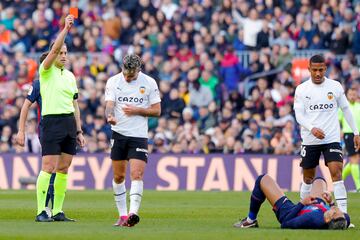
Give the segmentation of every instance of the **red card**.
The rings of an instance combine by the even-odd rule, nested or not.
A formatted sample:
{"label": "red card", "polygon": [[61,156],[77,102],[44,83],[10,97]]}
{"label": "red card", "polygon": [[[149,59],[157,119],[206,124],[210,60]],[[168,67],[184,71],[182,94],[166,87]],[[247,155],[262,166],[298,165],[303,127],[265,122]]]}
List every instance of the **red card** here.
{"label": "red card", "polygon": [[69,12],[69,14],[74,16],[75,19],[78,18],[78,8],[76,7],[70,7]]}

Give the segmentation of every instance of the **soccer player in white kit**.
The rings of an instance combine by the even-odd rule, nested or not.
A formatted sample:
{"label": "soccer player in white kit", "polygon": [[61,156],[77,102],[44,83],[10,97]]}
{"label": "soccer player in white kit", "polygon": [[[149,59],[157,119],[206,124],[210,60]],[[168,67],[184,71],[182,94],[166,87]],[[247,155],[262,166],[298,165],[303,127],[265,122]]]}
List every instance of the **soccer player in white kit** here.
{"label": "soccer player in white kit", "polygon": [[[108,79],[106,86],[105,95],[106,108],[105,112],[107,120],[112,126],[112,143],[111,156],[114,176],[113,183],[114,196],[119,215],[119,219],[113,226],[124,226],[131,227],[138,223],[140,219],[138,214],[143,192],[143,176],[148,156],[148,145],[147,141],[148,135],[148,117],[159,117],[161,112],[159,89],[154,79],[141,72],[142,62],[141,58],[134,54],[124,56],[122,68],[122,72]],[[127,209],[125,179],[128,161],[130,165],[130,177],[131,181],[130,196],[130,204],[129,213]]]}
{"label": "soccer player in white kit", "polygon": [[342,149],[340,145],[340,129],[338,115],[338,108],[342,109],[345,118],[354,133],[354,145],[357,150],[360,146],[360,140],[359,133],[350,110],[348,101],[345,96],[343,87],[339,82],[329,79],[324,76],[327,68],[324,57],[320,55],[315,55],[310,58],[309,69],[311,77],[309,80],[296,87],[294,107],[297,122],[301,125],[301,135],[302,141],[301,154],[302,160],[300,165],[303,169],[303,181],[300,191],[300,196],[302,200],[310,193],[312,184],[316,171],[321,153],[323,154],[326,165],[329,169],[333,183],[334,194],[337,204],[341,211],[347,214],[347,194],[342,177],[343,160],[342,153]]}

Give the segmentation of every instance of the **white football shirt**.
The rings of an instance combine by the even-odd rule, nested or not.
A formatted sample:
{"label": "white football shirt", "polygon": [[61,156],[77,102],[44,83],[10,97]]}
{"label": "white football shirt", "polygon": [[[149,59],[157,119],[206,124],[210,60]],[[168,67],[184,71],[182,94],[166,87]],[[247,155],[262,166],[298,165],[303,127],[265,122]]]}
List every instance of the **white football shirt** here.
{"label": "white football shirt", "polygon": [[338,108],[343,108],[349,104],[345,95],[342,85],[338,82],[331,79],[325,78],[325,81],[321,84],[314,84],[310,79],[296,87],[295,95],[294,108],[296,114],[302,114],[311,126],[324,130],[325,138],[321,139],[316,138],[311,132],[311,129],[307,129],[303,126],[301,126],[301,136],[303,145],[314,145],[325,144],[335,142],[340,142],[340,128],[338,116]]}
{"label": "white football shirt", "polygon": [[105,101],[111,101],[115,102],[114,112],[117,124],[111,126],[112,130],[125,136],[134,137],[148,138],[148,118],[138,115],[131,116],[125,115],[122,109],[125,105],[130,105],[143,108],[148,108],[153,104],[158,103],[161,101],[158,87],[154,79],[141,72],[139,72],[138,78],[128,83],[125,79],[122,73],[117,74],[110,78],[108,80],[106,84],[105,97]]}

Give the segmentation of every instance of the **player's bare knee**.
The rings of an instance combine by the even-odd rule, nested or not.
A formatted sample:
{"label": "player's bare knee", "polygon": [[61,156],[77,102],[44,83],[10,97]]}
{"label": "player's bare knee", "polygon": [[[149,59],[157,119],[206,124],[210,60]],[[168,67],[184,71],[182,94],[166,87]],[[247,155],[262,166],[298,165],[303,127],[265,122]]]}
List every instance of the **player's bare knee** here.
{"label": "player's bare knee", "polygon": [[306,176],[305,177],[304,175],[303,180],[306,184],[312,184],[314,179],[314,177]]}
{"label": "player's bare knee", "polygon": [[142,180],[143,178],[143,171],[132,171],[131,174],[131,180]]}
{"label": "player's bare knee", "polygon": [[42,171],[46,172],[50,174],[54,171],[54,166],[50,165],[43,165],[42,167]]}
{"label": "player's bare knee", "polygon": [[43,166],[42,171],[47,173],[52,174],[52,173],[54,170],[54,168],[48,167],[44,167]]}
{"label": "player's bare knee", "polygon": [[117,184],[119,184],[125,181],[125,175],[114,175],[114,182]]}
{"label": "player's bare knee", "polygon": [[43,162],[42,165],[42,171],[46,172],[50,174],[55,170],[55,168],[54,164],[53,164],[50,162]]}
{"label": "player's bare knee", "polygon": [[65,165],[58,165],[56,168],[56,172],[64,174],[67,174],[68,172],[68,170],[69,166]]}
{"label": "player's bare knee", "polygon": [[340,171],[331,173],[331,177],[333,182],[340,181],[342,180],[342,174],[341,169]]}
{"label": "player's bare knee", "polygon": [[360,154],[357,154],[349,157],[349,162],[352,164],[359,164],[359,158],[360,160],[359,155]]}
{"label": "player's bare knee", "polygon": [[314,178],[314,179],[312,183],[313,185],[316,184],[327,184],[326,180],[324,179],[326,178],[321,177],[318,177]]}
{"label": "player's bare knee", "polygon": [[329,165],[330,174],[333,182],[335,181],[339,181],[342,180],[342,165],[338,164],[339,165],[331,165],[331,166]]}

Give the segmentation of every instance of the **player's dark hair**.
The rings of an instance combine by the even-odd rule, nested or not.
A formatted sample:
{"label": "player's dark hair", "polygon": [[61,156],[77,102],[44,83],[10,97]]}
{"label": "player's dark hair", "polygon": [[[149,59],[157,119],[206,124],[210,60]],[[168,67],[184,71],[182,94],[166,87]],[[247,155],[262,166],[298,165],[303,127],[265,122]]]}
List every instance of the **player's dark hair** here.
{"label": "player's dark hair", "polygon": [[142,61],[140,57],[138,55],[134,54],[129,54],[131,55],[126,55],[123,59],[123,66],[124,70],[132,71],[139,70],[141,69],[142,65]]}
{"label": "player's dark hair", "polygon": [[313,63],[325,63],[325,58],[321,55],[313,55],[310,59],[310,64]]}
{"label": "player's dark hair", "polygon": [[335,219],[333,219],[328,223],[329,229],[334,230],[345,230],[347,227],[347,222],[345,218],[343,217],[339,217]]}
{"label": "player's dark hair", "polygon": [[348,94],[349,91],[357,91],[357,88],[354,86],[350,86],[350,87],[346,89],[345,93]]}
{"label": "player's dark hair", "polygon": [[40,64],[43,62],[49,53],[49,51],[44,53],[40,56],[39,60]]}

